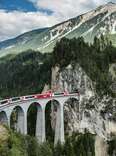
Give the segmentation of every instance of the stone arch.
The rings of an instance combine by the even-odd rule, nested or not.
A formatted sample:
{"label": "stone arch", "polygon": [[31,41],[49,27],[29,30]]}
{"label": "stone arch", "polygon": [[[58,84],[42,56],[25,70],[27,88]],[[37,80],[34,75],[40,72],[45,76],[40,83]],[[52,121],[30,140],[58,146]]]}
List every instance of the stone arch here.
{"label": "stone arch", "polygon": [[46,136],[46,140],[49,140],[50,142],[54,142],[55,138],[57,132],[56,132],[58,121],[58,116],[60,108],[60,102],[58,100],[54,99],[51,99],[53,100],[49,100],[46,104],[45,109],[45,128]]}
{"label": "stone arch", "polygon": [[30,135],[35,136],[37,132],[37,125],[40,124],[36,122],[39,122],[37,120],[39,115],[41,119],[41,117],[42,109],[40,104],[38,102],[34,102],[30,104],[27,111],[27,133]]}
{"label": "stone arch", "polygon": [[16,131],[21,133],[24,134],[24,112],[22,107],[20,106],[15,106],[12,111],[10,117],[10,126],[13,130],[17,130]]}
{"label": "stone arch", "polygon": [[5,111],[1,111],[0,114],[0,123],[2,124],[6,124],[7,126],[8,122],[8,118],[7,115]]}
{"label": "stone arch", "polygon": [[66,101],[65,101],[63,106],[64,108],[63,107],[64,111],[64,129],[65,135],[72,135],[72,132],[74,132],[78,130],[80,115],[79,100],[80,99],[73,97],[68,98]]}

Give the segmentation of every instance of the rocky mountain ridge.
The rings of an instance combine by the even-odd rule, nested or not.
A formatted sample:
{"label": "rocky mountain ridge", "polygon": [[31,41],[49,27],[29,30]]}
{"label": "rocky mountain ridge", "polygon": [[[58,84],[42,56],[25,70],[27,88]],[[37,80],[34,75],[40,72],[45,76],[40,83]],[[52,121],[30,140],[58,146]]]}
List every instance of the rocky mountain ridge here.
{"label": "rocky mountain ridge", "polygon": [[0,56],[2,56],[6,55],[10,53],[14,53],[16,54],[25,50],[30,49],[38,50],[44,53],[45,52],[51,52],[53,49],[57,41],[64,37],[71,38],[82,36],[84,37],[86,41],[92,42],[95,36],[99,36],[102,34],[106,35],[113,43],[115,46],[116,44],[116,4],[114,3],[109,3],[107,4],[99,7],[91,11],[84,14],[68,20],[62,23],[56,25],[52,27],[43,29],[39,29],[35,31],[29,32],[14,39],[8,40],[9,41],[4,41],[0,43]]}

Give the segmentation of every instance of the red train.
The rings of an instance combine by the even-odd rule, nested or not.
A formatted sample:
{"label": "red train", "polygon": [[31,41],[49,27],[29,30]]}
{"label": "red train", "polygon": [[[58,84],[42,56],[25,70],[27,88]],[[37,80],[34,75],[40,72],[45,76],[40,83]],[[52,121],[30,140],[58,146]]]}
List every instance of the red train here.
{"label": "red train", "polygon": [[58,96],[65,95],[63,96],[69,95],[69,93],[65,91],[66,92],[54,93],[51,91],[49,91],[42,94],[39,94],[35,95],[35,98],[41,99],[55,97],[53,96]]}
{"label": "red train", "polygon": [[40,94],[29,95],[20,97],[15,97],[8,99],[2,100],[0,101],[0,105],[2,105],[16,102],[23,101],[31,99],[40,99],[51,98],[55,96],[57,97],[58,96],[67,96],[71,94],[78,94],[79,96],[79,92],[71,92],[63,91],[65,92],[53,93],[50,89],[50,91]]}

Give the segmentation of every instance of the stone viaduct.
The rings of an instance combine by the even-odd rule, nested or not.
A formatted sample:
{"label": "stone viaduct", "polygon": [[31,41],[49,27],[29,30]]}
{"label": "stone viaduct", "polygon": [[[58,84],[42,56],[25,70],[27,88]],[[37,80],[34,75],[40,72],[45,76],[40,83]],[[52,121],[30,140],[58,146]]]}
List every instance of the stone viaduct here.
{"label": "stone viaduct", "polygon": [[33,99],[22,100],[10,103],[11,104],[0,104],[0,122],[7,124],[8,124],[9,128],[11,126],[10,123],[11,115],[14,109],[15,110],[16,108],[18,116],[17,119],[17,125],[16,130],[21,133],[26,135],[27,133],[27,114],[29,107],[35,103],[36,103],[37,109],[36,129],[36,133],[35,135],[40,143],[46,141],[45,126],[45,113],[46,105],[51,101],[57,101],[58,105],[57,106],[56,123],[55,128],[55,133],[54,144],[56,144],[59,140],[62,144],[65,140],[64,139],[64,105],[67,100],[71,98],[73,98],[77,100],[79,100],[79,95],[75,94],[70,94],[65,96],[63,95],[59,95],[52,97],[41,99],[31,98]]}

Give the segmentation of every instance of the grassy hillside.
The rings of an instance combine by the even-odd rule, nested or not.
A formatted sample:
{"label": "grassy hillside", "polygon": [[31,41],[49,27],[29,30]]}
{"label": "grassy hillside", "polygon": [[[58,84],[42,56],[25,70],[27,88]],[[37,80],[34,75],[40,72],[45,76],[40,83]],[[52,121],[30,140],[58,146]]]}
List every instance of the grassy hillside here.
{"label": "grassy hillside", "polygon": [[[22,135],[11,131],[2,126],[0,126],[4,130],[4,134],[6,130],[6,137],[8,133],[10,135],[4,140],[6,141],[1,143],[3,144],[0,144],[0,156],[76,156],[78,153],[78,156],[95,156],[94,143],[94,135],[88,133],[82,134],[74,133],[71,137],[67,138],[65,144],[63,145],[62,146],[59,142],[54,149],[54,147],[53,144],[47,142],[40,145],[37,141],[36,138],[28,136],[24,136]],[[0,139],[1,141],[1,137]],[[2,136],[3,138],[3,135]]]}
{"label": "grassy hillside", "polygon": [[[86,134],[74,133],[73,134],[73,135],[69,137],[67,137],[64,145],[61,145],[59,142],[55,148],[54,148],[52,143],[49,143],[47,142],[40,145],[37,141],[36,138],[29,136],[24,136],[18,133],[16,133],[1,125],[0,126],[0,156],[78,156],[95,156],[95,135],[93,135],[87,132],[84,133]],[[116,147],[116,136],[113,136],[111,140],[109,141],[108,142],[108,152],[109,156],[114,156],[114,155],[116,152],[115,145]]]}

